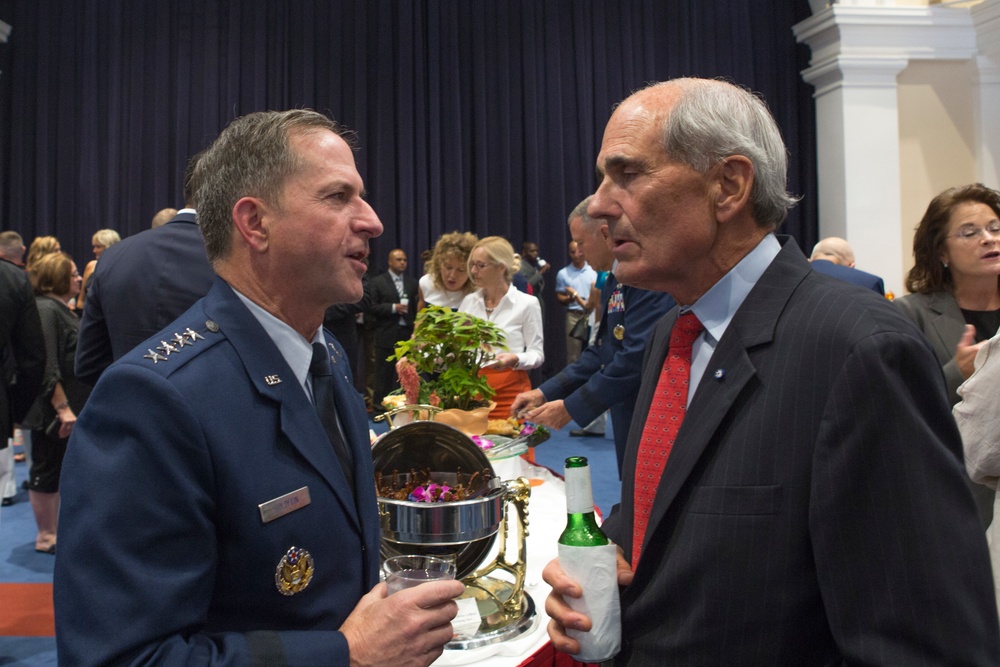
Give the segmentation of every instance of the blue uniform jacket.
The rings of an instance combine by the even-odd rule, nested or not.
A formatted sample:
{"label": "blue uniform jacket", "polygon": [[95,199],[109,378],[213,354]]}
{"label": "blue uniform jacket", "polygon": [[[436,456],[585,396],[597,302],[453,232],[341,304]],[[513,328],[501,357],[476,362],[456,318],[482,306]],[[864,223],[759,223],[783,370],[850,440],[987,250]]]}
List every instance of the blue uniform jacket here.
{"label": "blue uniform jacket", "polygon": [[584,426],[610,408],[613,426],[618,467],[621,472],[628,432],[641,382],[642,363],[645,347],[657,321],[675,306],[675,301],[666,293],[648,291],[620,284],[612,274],[601,291],[604,309],[595,344],[587,347],[576,361],[538,387],[548,401],[564,399],[564,405],[577,424]]}
{"label": "blue uniform jacket", "polygon": [[[334,343],[334,391],[343,428],[354,457],[355,500],[311,402],[265,331],[225,282],[217,278],[210,292],[166,329],[119,360],[103,374],[78,421],[69,444],[61,482],[62,504],[59,550],[54,579],[58,652],[61,664],[133,664],[162,661],[166,664],[349,664],[346,640],[337,630],[362,596],[378,582],[379,528],[366,416],[339,345]],[[283,556],[293,546],[311,553],[315,574],[307,588],[289,597],[278,592],[274,576]],[[306,487],[312,502],[265,524],[258,505]],[[165,358],[154,361],[150,352],[176,336],[191,340]]]}

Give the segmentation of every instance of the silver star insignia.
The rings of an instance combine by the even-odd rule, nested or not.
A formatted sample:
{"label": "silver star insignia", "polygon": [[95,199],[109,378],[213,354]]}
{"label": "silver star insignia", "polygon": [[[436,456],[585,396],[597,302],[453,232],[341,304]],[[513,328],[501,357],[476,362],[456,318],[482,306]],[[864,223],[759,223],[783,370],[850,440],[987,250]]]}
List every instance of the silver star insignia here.
{"label": "silver star insignia", "polygon": [[161,345],[156,348],[158,351],[163,352],[168,358],[172,352],[177,352],[179,348],[174,346],[170,344],[166,341],[161,340]]}
{"label": "silver star insignia", "polygon": [[190,344],[184,336],[180,334],[175,333],[171,341],[176,344],[176,346],[178,349]]}
{"label": "silver star insignia", "polygon": [[166,361],[167,357],[158,353],[152,349],[148,349],[148,353],[142,357],[153,360],[155,364],[162,360],[162,361]]}
{"label": "silver star insignia", "polygon": [[189,327],[185,331],[183,335],[190,341],[194,341],[198,339],[205,339],[202,335],[196,332]]}

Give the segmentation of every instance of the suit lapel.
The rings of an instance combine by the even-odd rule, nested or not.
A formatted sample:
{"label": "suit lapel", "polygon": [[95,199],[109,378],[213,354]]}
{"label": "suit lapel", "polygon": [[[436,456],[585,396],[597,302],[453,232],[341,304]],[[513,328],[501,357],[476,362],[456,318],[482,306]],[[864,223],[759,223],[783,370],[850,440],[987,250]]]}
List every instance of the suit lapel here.
{"label": "suit lapel", "polygon": [[955,341],[959,340],[964,332],[965,319],[955,299],[948,292],[937,292],[931,294],[928,303],[928,307],[935,312],[936,316],[931,323],[937,336],[935,343],[935,349],[942,349],[946,351],[949,359],[954,353]]}
{"label": "suit lapel", "polygon": [[[664,471],[653,506],[646,535],[646,543],[656,531],[667,529],[664,519],[682,488],[687,484],[692,472],[739,396],[756,373],[748,351],[772,343],[778,320],[792,294],[811,269],[794,242],[785,241],[782,250],[757,282],[731,321],[709,362],[687,411]],[[644,373],[643,386],[655,387],[667,350],[670,329],[679,311],[675,311],[658,326],[654,342],[659,347],[650,356]],[[635,442],[630,442],[628,493],[634,493],[635,454],[639,437],[649,411],[653,392],[651,388],[640,396],[641,420],[633,430]],[[722,370],[721,378],[716,378],[716,370]],[[639,570],[643,570],[644,561],[640,559]]]}
{"label": "suit lapel", "polygon": [[[275,402],[279,415],[279,427],[291,443],[325,480],[343,506],[345,515],[361,530],[353,495],[327,436],[313,406],[279,351],[265,331],[228,285],[222,279],[217,279],[204,303],[205,313],[217,324],[239,355],[249,379],[260,394]],[[355,440],[351,433],[347,433],[348,439]],[[358,429],[352,425],[352,432]]]}

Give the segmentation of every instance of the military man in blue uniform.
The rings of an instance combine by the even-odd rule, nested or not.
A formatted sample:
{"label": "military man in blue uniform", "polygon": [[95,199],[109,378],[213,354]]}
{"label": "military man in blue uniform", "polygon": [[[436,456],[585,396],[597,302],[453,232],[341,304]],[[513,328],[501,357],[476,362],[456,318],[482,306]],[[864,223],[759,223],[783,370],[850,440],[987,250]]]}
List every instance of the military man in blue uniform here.
{"label": "military man in blue uniform", "polygon": [[341,127],[311,110],[254,113],[232,122],[199,162],[199,215],[209,258],[218,276],[208,294],[166,328],[108,368],[98,382],[69,443],[62,479],[63,507],[55,581],[56,635],[61,664],[121,664],[346,665],[351,664],[428,665],[452,637],[451,623],[463,585],[454,581],[428,583],[388,597],[378,579],[379,525],[365,412],[340,345],[321,326],[327,306],[360,299],[369,240],[382,232],[382,224],[363,198],[363,184]]}
{"label": "military man in blue uniform", "polygon": [[610,409],[615,440],[616,455],[620,474],[626,440],[641,379],[642,361],[646,343],[657,321],[676,304],[668,294],[639,289],[620,284],[614,277],[613,268],[614,257],[608,244],[608,224],[586,215],[589,197],[573,209],[568,218],[572,237],[583,251],[588,263],[597,270],[612,270],[602,291],[603,314],[599,325],[595,344],[587,347],[578,359],[537,388],[517,396],[511,408],[533,422],[558,429],[566,425],[571,419],[582,426],[588,424],[605,411]]}

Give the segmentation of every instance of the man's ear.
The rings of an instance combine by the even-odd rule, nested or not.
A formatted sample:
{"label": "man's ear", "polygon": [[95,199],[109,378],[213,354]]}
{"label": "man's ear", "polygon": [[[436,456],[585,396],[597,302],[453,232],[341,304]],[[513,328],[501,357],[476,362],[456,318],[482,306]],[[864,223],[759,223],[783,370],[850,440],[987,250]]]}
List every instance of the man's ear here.
{"label": "man's ear", "polygon": [[600,225],[599,229],[599,233],[602,239],[606,242],[610,239],[610,229],[608,223],[605,222]]}
{"label": "man's ear", "polygon": [[268,215],[269,210],[264,202],[254,197],[243,197],[234,204],[232,216],[235,228],[250,249],[255,252],[263,252],[267,250],[269,239],[269,219]]}
{"label": "man's ear", "polygon": [[715,194],[716,216],[720,222],[729,220],[747,209],[754,177],[754,168],[749,158],[739,155],[734,155],[724,159],[715,167],[717,192]]}

